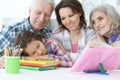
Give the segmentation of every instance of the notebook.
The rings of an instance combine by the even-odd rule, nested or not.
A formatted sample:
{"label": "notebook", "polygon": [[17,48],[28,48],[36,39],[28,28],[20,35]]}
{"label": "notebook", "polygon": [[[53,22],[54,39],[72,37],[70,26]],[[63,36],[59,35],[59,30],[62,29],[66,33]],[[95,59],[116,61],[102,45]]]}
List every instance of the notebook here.
{"label": "notebook", "polygon": [[59,61],[55,60],[40,60],[42,61],[38,60],[39,61],[31,60],[20,60],[20,65],[23,66],[29,66],[40,67],[53,66],[58,66],[59,65]]}
{"label": "notebook", "polygon": [[120,64],[120,48],[118,47],[95,47],[91,48],[87,47],[88,48],[85,48],[81,55],[72,67],[71,70],[72,72],[87,71],[85,70],[95,71],[100,70],[99,63],[102,63],[106,71],[107,70],[113,70],[117,68]]}

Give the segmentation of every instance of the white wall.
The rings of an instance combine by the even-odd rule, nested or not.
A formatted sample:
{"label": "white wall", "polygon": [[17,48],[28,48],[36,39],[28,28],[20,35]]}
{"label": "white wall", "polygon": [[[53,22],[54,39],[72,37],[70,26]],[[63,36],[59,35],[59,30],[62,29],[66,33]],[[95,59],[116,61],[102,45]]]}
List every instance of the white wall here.
{"label": "white wall", "polygon": [[25,10],[28,10],[28,1],[26,0],[0,0],[0,17],[23,17],[27,16],[28,12]]}
{"label": "white wall", "polygon": [[18,20],[23,18],[24,17],[28,16],[29,2],[29,0],[0,0],[0,28],[2,28],[2,26],[8,26],[6,25],[11,24],[18,21]]}
{"label": "white wall", "polygon": [[[28,9],[30,0],[0,0],[0,17],[24,17],[28,16]],[[79,0],[82,4],[85,9],[85,11],[89,11],[88,10],[90,11],[92,7],[96,6],[103,3],[107,3],[113,5],[120,13],[120,0]],[[60,0],[55,0],[56,5],[58,3],[59,3]],[[55,17],[54,14],[53,17]]]}
{"label": "white wall", "polygon": [[97,6],[101,4],[109,4],[116,8],[116,9],[120,14],[120,0],[78,0],[82,3],[85,13],[85,15],[87,20],[88,26],[89,24],[89,14],[92,9]]}
{"label": "white wall", "polygon": [[[16,21],[20,19],[28,16],[28,12],[29,4],[30,0],[0,0],[0,27],[2,24],[7,25]],[[113,5],[119,12],[120,14],[120,0],[79,0],[82,4],[85,11],[86,19],[88,20],[89,13],[92,8],[100,4],[107,3]],[[54,26],[53,24],[55,20],[55,13],[53,12],[51,19],[53,19],[53,23],[51,20],[51,24]],[[58,4],[60,0],[55,0],[55,3]],[[56,27],[56,24],[55,25]]]}

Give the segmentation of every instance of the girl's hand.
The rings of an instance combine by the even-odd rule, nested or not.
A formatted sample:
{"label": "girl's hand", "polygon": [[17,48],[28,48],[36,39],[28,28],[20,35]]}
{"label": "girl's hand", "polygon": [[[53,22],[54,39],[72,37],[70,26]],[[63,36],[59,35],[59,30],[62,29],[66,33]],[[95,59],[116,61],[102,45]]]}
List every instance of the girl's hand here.
{"label": "girl's hand", "polygon": [[37,59],[35,60],[48,60],[48,55],[45,55],[41,56],[33,56]]}
{"label": "girl's hand", "polygon": [[0,57],[0,68],[5,68],[5,56],[1,56],[3,57]]}
{"label": "girl's hand", "polygon": [[30,60],[48,60],[48,55],[44,55],[42,56],[31,56],[25,57],[25,59]]}

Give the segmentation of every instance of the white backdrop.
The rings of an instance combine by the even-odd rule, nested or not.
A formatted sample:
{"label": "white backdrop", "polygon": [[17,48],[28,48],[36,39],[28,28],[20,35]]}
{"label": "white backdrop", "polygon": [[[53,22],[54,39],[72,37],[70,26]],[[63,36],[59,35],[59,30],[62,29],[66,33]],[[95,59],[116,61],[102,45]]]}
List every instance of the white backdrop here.
{"label": "white backdrop", "polygon": [[[0,28],[2,24],[3,25],[7,25],[16,21],[20,19],[28,16],[28,12],[29,8],[30,0],[0,0]],[[120,14],[120,0],[78,0],[82,3],[85,13],[85,14],[87,21],[88,24],[89,20],[89,13],[93,7],[94,7],[100,4],[107,3],[113,5],[118,11]],[[56,19],[54,11],[51,18],[52,19],[51,22],[53,19],[53,23],[51,23],[53,26],[54,28],[54,23],[56,28],[56,24],[54,22],[55,18]],[[60,0],[55,0],[55,4],[58,4]]]}

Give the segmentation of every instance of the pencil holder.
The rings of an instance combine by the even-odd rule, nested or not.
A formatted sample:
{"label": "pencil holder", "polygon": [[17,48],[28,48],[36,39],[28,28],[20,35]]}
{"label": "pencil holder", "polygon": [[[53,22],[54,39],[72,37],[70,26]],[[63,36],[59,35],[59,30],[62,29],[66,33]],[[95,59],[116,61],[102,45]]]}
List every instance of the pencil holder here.
{"label": "pencil holder", "polygon": [[20,65],[20,57],[8,56],[6,56],[5,59],[5,69],[6,73],[12,74],[16,74],[19,73]]}

